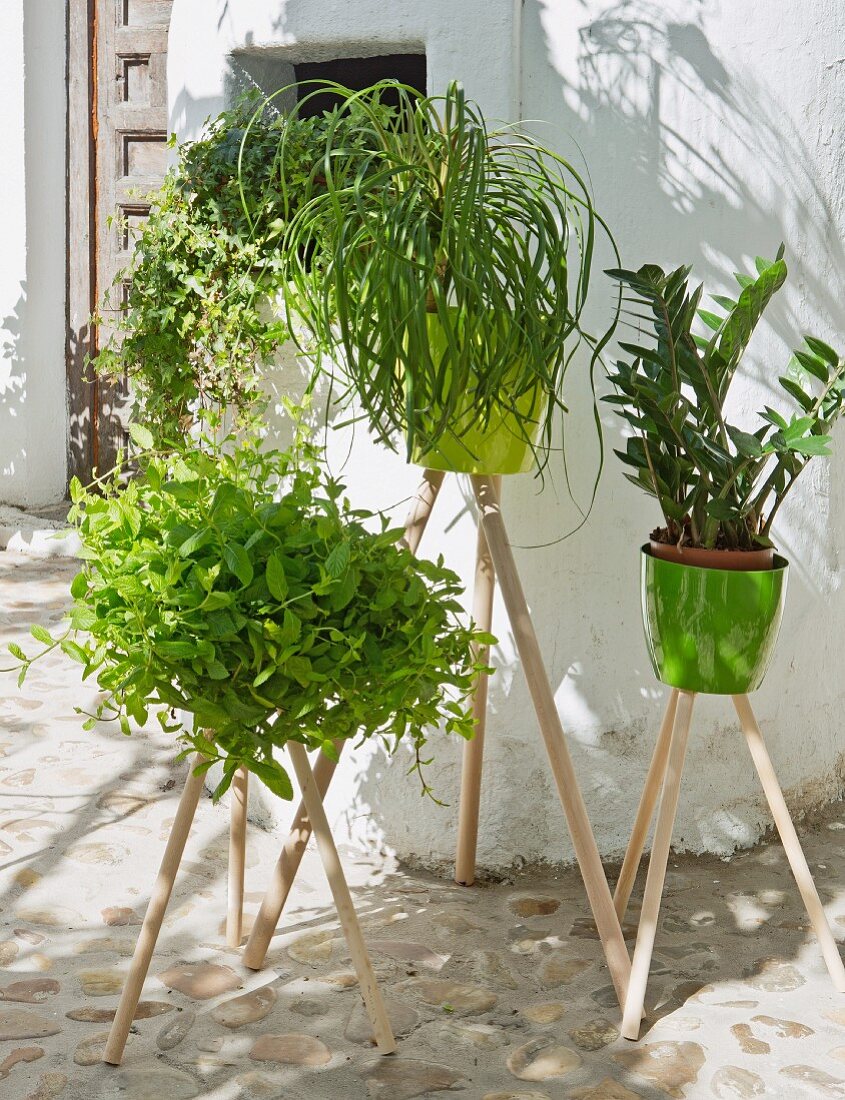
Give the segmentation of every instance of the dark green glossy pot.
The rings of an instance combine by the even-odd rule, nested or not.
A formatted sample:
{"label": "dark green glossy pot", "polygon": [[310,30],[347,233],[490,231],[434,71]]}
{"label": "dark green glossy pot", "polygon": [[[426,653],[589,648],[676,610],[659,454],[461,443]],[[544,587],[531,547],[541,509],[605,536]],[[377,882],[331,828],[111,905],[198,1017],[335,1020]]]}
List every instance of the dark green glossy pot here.
{"label": "dark green glossy pot", "polygon": [[654,558],[646,545],[642,549],[642,603],[646,640],[655,674],[662,683],[687,691],[716,694],[743,694],[759,687],[769,666],[781,622],[788,574],[788,561],[776,555],[772,569],[752,571],[727,570],[686,565]]}

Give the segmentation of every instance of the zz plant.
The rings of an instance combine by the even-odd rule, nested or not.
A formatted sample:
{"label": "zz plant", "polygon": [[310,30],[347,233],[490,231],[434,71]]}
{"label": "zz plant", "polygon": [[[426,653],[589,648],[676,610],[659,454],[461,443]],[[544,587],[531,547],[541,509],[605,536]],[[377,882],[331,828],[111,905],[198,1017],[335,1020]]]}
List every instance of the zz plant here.
{"label": "zz plant", "polygon": [[[302,443],[298,452],[264,452],[253,442],[241,440],[237,446],[141,451],[142,474],[125,485],[117,473],[92,492],[73,482],[71,520],[81,537],[83,567],[72,583],[73,606],[65,632],[55,638],[38,625],[31,632],[44,648],[33,657],[11,644],[23,681],[34,660],[57,648],[81,665],[83,679],[94,677],[103,695],[85,726],[114,719],[128,735],[131,721],[144,725],[152,708],[166,732],[179,732],[186,747],[224,765],[215,798],[225,791],[237,766],[244,765],[284,799],[292,798],[291,782],[273,752],[291,739],[334,756],[336,741],[379,735],[394,749],[407,736],[414,748],[413,769],[421,773],[427,728],[440,725],[445,732],[471,737],[473,721],[464,704],[478,670],[475,648],[494,639],[459,622],[461,582],[443,563],[418,560],[396,544],[401,532],[371,525],[375,517],[344,502],[342,484],[321,474],[314,452]],[[141,449],[153,443],[149,430],[133,425],[134,441]],[[192,729],[182,731],[178,710],[192,715]]]}
{"label": "zz plant", "polygon": [[665,524],[651,536],[656,541],[712,549],[752,549],[772,546],[771,527],[784,500],[812,457],[829,454],[830,430],[845,408],[845,359],[820,339],[806,335],[778,383],[796,409],[785,416],[768,405],[758,414],[759,424],[750,432],[731,423],[725,410],[730,388],[751,337],[766,308],[787,277],[782,245],[774,261],[756,259],[756,275],[737,274],[738,297],[713,296],[718,312],[700,309],[703,287],[691,287],[689,266],[668,273],[652,264],[635,271],[618,269],[607,272],[622,285],[626,322],[637,331],[635,340],[619,343],[624,356],[609,373],[617,392],[605,398],[634,430],[624,450],[615,452],[632,471],[625,476],[658,500]]}
{"label": "zz plant", "polygon": [[[548,460],[555,414],[564,410],[563,385],[567,368],[580,345],[587,345],[592,366],[610,332],[595,337],[585,329],[584,312],[590,287],[597,234],[607,231],[576,168],[514,125],[494,130],[456,82],[441,96],[427,96],[390,80],[358,92],[332,84],[339,105],[326,126],[312,195],[299,204],[279,235],[291,332],[304,320],[307,351],[330,357],[341,404],[354,397],[376,438],[393,449],[404,435],[408,458],[447,442],[472,457],[472,434],[513,416],[514,430],[530,443],[541,468]],[[288,176],[288,154],[283,134],[276,164],[282,180]],[[315,237],[323,244],[318,263],[310,246]],[[385,108],[387,95],[398,97],[399,107]],[[367,150],[355,168],[355,150]]]}

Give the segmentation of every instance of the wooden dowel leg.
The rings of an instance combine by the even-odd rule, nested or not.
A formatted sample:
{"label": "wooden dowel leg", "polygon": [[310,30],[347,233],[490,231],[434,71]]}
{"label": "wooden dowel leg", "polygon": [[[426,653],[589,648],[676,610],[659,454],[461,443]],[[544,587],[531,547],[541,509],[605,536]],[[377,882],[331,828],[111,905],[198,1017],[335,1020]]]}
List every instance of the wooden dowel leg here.
{"label": "wooden dowel leg", "polygon": [[[258,970],[263,966],[267,951],[298,870],[311,833],[311,826],[303,800],[298,807],[290,832],[274,869],[273,876],[255,921],[244,952],[243,961],[248,968]],[[399,544],[416,554],[444,479],[444,472],[426,469],[423,480],[415,494],[405,523],[404,534]],[[322,801],[325,796],[338,763],[321,753],[313,770]],[[335,745],[338,755],[342,752],[343,743],[338,741]]]}
{"label": "wooden dowel leg", "polygon": [[332,894],[366,1009],[372,1025],[377,1045],[382,1054],[395,1053],[396,1043],[363,937],[324,808],[304,746],[295,742],[288,742],[288,748]]}
{"label": "wooden dowel leg", "polygon": [[837,991],[845,993],[845,968],[828,922],[770,758],[747,695],[735,695],[733,701],[752,757],[797,885],[813,928],[819,941],[830,976]]}
{"label": "wooden dowel leg", "polygon": [[693,693],[682,691],[678,702],[667,767],[660,800],[633,960],[627,998],[624,1006],[622,1034],[626,1039],[637,1040],[639,1033],[671,841],[671,837],[677,809],[682,774],[695,697]]}
{"label": "wooden dowel leg", "polygon": [[[488,690],[488,675],[482,672],[476,679],[471,702],[475,736],[464,744],[463,753],[455,880],[459,885],[472,886],[475,876],[475,871]],[[478,523],[477,546],[472,617],[477,627],[486,632],[491,631],[495,586],[495,571],[481,522]],[[485,665],[489,660],[489,646],[476,649],[475,658]],[[493,478],[496,494],[500,492],[501,476]]]}
{"label": "wooden dowel leg", "polygon": [[242,936],[246,843],[248,787],[248,771],[242,767],[235,771],[231,786],[230,833],[228,869],[228,888],[226,934],[226,942],[228,947],[239,947]]}
{"label": "wooden dowel leg", "polygon": [[194,770],[204,759],[199,753],[193,761],[169,836],[160,868],[140,931],[128,975],[109,1034],[103,1057],[104,1062],[114,1065],[120,1065],[129,1032],[138,1004],[187,840],[203,787],[204,775],[194,775]]}
{"label": "wooden dowel leg", "polygon": [[614,893],[614,904],[619,920],[623,922],[652,819],[665,775],[677,707],[678,691],[672,688],[654,750],[632,831]]}
{"label": "wooden dowel leg", "polygon": [[568,750],[554,698],[499,508],[499,503],[491,477],[486,475],[473,475],[472,480],[486,537],[528,685],[581,872],[611,976],[620,1004],[624,1004],[630,972],[630,961],[594,836]]}
{"label": "wooden dowel leg", "polygon": [[[297,873],[311,833],[311,825],[304,801],[300,801],[290,832],[284,844],[246,945],[243,957],[244,965],[253,970],[261,969]],[[321,752],[317,758],[313,773],[321,801],[324,799],[337,766],[336,762]],[[334,744],[339,756],[345,743],[339,740]]]}
{"label": "wooden dowel leg", "polygon": [[422,481],[415,494],[405,523],[403,536],[399,544],[416,553],[446,474],[442,471],[426,469]]}

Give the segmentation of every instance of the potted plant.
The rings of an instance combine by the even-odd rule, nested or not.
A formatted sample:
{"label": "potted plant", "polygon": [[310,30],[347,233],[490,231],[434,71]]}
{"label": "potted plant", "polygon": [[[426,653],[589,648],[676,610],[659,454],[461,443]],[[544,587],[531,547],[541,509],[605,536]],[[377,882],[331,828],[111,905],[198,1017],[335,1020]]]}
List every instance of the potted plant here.
{"label": "potted plant", "polygon": [[[298,205],[279,237],[289,331],[303,321],[303,350],[328,360],[341,405],[354,399],[375,436],[393,450],[402,436],[408,460],[436,469],[491,474],[524,471],[547,463],[556,413],[564,411],[563,385],[567,368],[581,343],[589,349],[590,375],[613,326],[597,338],[583,324],[597,233],[606,231],[583,180],[571,165],[514,125],[493,131],[458,83],[451,84],[444,95],[429,97],[392,81],[357,92],[332,84],[339,105],[327,127],[312,193]],[[276,162],[282,179],[289,175],[284,139]],[[349,164],[361,146],[367,151],[354,171]],[[385,108],[386,95],[398,97],[398,107]],[[317,256],[311,246],[315,238],[321,242]]]}
{"label": "potted plant", "polygon": [[713,296],[718,312],[700,309],[702,287],[691,287],[689,266],[668,273],[655,265],[608,272],[622,287],[627,317],[637,334],[635,341],[619,343],[624,355],[609,372],[617,393],[604,397],[634,430],[623,451],[615,452],[630,469],[626,476],[658,501],[664,519],[642,550],[642,599],[648,650],[659,680],[690,692],[742,694],[759,687],[768,666],[781,618],[788,568],[786,560],[774,552],[771,527],[787,495],[811,459],[829,453],[830,431],[845,404],[845,361],[823,341],[807,335],[778,384],[797,409],[786,416],[766,405],[749,431],[730,422],[725,409],[730,388],[753,332],[771,298],[783,284],[787,275],[782,246],[773,262],[758,258],[756,275],[737,275],[739,297]]}
{"label": "potted plant", "polygon": [[[363,134],[358,132],[360,113],[353,109],[336,118],[331,112],[314,118],[282,113],[255,93],[247,93],[209,124],[201,139],[178,146],[177,160],[161,188],[150,196],[150,214],[141,227],[125,226],[134,243],[130,265],[118,274],[104,305],[119,317],[94,364],[98,374],[120,384],[128,380],[134,407],[132,417],[153,432],[157,440],[178,439],[205,410],[225,409],[230,425],[256,424],[264,405],[262,365],[290,336],[282,312],[265,307],[278,290],[284,276],[279,243],[283,230],[305,197],[320,191],[318,164],[331,126],[332,140],[343,141],[350,157],[350,171],[358,168],[363,156]],[[279,150],[284,149],[285,172],[279,174]]]}
{"label": "potted plant", "polygon": [[[177,733],[187,752],[202,753],[204,770],[222,760],[223,776],[213,795],[221,796],[238,768],[246,767],[282,798],[292,798],[291,780],[273,752],[291,740],[334,756],[337,741],[380,735],[391,748],[410,737],[416,772],[421,772],[428,728],[471,737],[472,721],[463,704],[479,669],[473,648],[493,640],[458,622],[460,579],[440,562],[417,560],[396,545],[398,534],[369,513],[348,508],[341,484],[321,474],[314,451],[301,440],[292,452],[263,452],[253,438],[155,451],[149,430],[134,424],[131,430],[141,454],[142,473],[125,485],[117,472],[91,492],[73,482],[71,520],[81,538],[83,567],[70,586],[74,603],[65,632],[55,638],[38,625],[31,632],[44,648],[34,657],[11,645],[23,679],[34,660],[57,647],[82,666],[83,679],[93,676],[104,695],[85,724],[113,720],[128,734],[131,720],[144,725],[152,708],[165,731]],[[192,727],[183,728],[178,711],[191,715]]]}

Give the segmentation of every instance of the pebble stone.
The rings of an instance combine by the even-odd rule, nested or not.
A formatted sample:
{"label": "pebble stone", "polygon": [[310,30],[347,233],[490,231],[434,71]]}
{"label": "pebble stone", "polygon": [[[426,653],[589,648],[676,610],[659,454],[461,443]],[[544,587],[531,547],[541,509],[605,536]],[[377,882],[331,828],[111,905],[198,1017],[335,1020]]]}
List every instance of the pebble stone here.
{"label": "pebble stone", "polygon": [[530,1091],[531,1092],[506,1090],[507,1091],[498,1091],[486,1094],[481,1100],[549,1100],[549,1094],[544,1092]]}
{"label": "pebble stone", "polygon": [[191,1100],[201,1094],[201,1085],[188,1074],[172,1067],[160,1065],[140,1065],[122,1068],[117,1075],[118,1093],[120,1100]]}
{"label": "pebble stone", "polygon": [[159,980],[167,987],[182,993],[188,997],[202,1000],[212,998],[239,988],[242,983],[237,974],[230,967],[220,964],[203,962],[192,964],[178,964],[158,974]]}
{"label": "pebble stone", "polygon": [[109,1032],[105,1031],[88,1036],[79,1043],[74,1051],[73,1060],[77,1065],[85,1067],[94,1065],[101,1062]]}
{"label": "pebble stone", "polygon": [[478,1015],[488,1011],[496,1005],[499,997],[490,990],[462,983],[430,979],[413,979],[400,986],[427,1004],[439,1006],[458,1015]]}
{"label": "pebble stone", "polygon": [[212,1019],[230,1029],[238,1029],[248,1024],[257,1022],[265,1018],[272,1010],[277,1000],[276,991],[270,986],[265,986],[251,992],[224,1002],[214,1008],[211,1013]]}
{"label": "pebble stone", "polygon": [[0,991],[0,1000],[24,1003],[39,1003],[43,1002],[60,991],[60,983],[54,979],[29,979],[11,983]]}
{"label": "pebble stone", "polygon": [[288,954],[294,961],[314,965],[328,961],[332,956],[336,944],[340,942],[337,931],[324,930],[304,935],[291,942],[287,947]]}
{"label": "pebble stone", "polygon": [[743,1067],[730,1065],[720,1068],[713,1076],[710,1087],[713,1095],[721,1100],[749,1100],[754,1097],[765,1095],[766,1091],[765,1083],[759,1075]]}
{"label": "pebble stone", "polygon": [[536,1082],[564,1076],[581,1066],[581,1058],[576,1051],[564,1046],[556,1044],[548,1038],[534,1039],[515,1050],[507,1059],[507,1067],[512,1074],[521,1080]]}
{"label": "pebble stone", "polygon": [[34,1038],[42,1038],[57,1034],[63,1029],[56,1020],[46,1018],[29,1010],[19,1009],[0,1009],[0,1041],[16,1040]]}
{"label": "pebble stone", "polygon": [[774,958],[767,958],[760,961],[757,966],[759,972],[748,978],[748,983],[756,989],[768,992],[789,992],[797,989],[804,985],[806,980],[796,967],[790,964]]}
{"label": "pebble stone", "polygon": [[570,1100],[644,1100],[643,1094],[633,1091],[610,1077],[606,1077],[594,1087],[585,1087],[574,1090],[570,1095]]}
{"label": "pebble stone", "polygon": [[593,965],[590,961],[574,958],[567,951],[554,951],[542,961],[539,970],[539,979],[544,986],[551,987],[568,984]]}
{"label": "pebble stone", "polygon": [[697,1042],[668,1042],[642,1043],[634,1049],[619,1052],[613,1055],[614,1060],[635,1075],[662,1089],[672,1097],[682,1098],[686,1087],[695,1083],[705,1062],[704,1050]]}
{"label": "pebble stone", "polygon": [[28,1063],[35,1062],[44,1056],[44,1049],[38,1046],[29,1046],[15,1049],[5,1056],[0,1064],[0,1080],[7,1078],[15,1066],[23,1062]]}
{"label": "pebble stone", "polygon": [[512,913],[521,918],[529,918],[554,914],[559,910],[561,902],[556,898],[547,896],[523,896],[510,899],[508,905]]}
{"label": "pebble stone", "polygon": [[795,1064],[780,1068],[780,1075],[794,1081],[801,1082],[812,1087],[820,1095],[826,1097],[841,1098],[845,1097],[845,1082],[818,1068],[807,1064]]}
{"label": "pebble stone", "polygon": [[41,1075],[33,1092],[27,1095],[26,1100],[56,1100],[66,1088],[69,1079],[66,1074],[59,1072],[48,1072]]}
{"label": "pebble stone", "polygon": [[588,1051],[595,1051],[603,1048],[616,1040],[619,1036],[619,1029],[607,1020],[599,1018],[568,1032],[569,1037],[578,1048]]}
{"label": "pebble stone", "polygon": [[[419,1014],[412,1008],[388,996],[383,999],[394,1035],[398,1038],[406,1036],[412,1032],[419,1022]],[[356,1043],[375,1044],[375,1035],[363,1002],[359,1000],[353,1009],[344,1033],[347,1040]]]}
{"label": "pebble stone", "polygon": [[[116,1008],[108,1009],[102,1009],[91,1006],[82,1006],[82,1007],[68,1011],[65,1017],[75,1021],[98,1023],[110,1022],[115,1018]],[[133,1020],[145,1020],[172,1011],[175,1007],[167,1002],[157,1001],[140,1001],[133,1016]]]}
{"label": "pebble stone", "polygon": [[450,956],[436,953],[426,946],[418,943],[396,940],[378,940],[371,943],[370,947],[373,953],[381,953],[399,961],[406,962],[434,971],[441,971]]}
{"label": "pebble stone", "polygon": [[331,1051],[320,1039],[304,1034],[291,1033],[278,1035],[262,1035],[253,1045],[248,1054],[253,1060],[265,1062],[275,1062],[290,1065],[316,1067],[327,1064],[331,1059]]}
{"label": "pebble stone", "polygon": [[417,1097],[463,1088],[466,1080],[463,1074],[446,1066],[404,1058],[400,1060],[384,1059],[369,1071],[365,1071],[365,1078],[369,1094],[375,1100],[412,1100]]}
{"label": "pebble stone", "polygon": [[125,980],[125,974],[115,970],[84,970],[79,972],[79,979],[81,983],[82,993],[86,996],[96,997],[103,996],[111,996],[120,992]]}
{"label": "pebble stone", "polygon": [[183,1042],[193,1027],[197,1015],[192,1009],[185,1009],[175,1018],[166,1022],[156,1035],[156,1045],[160,1050],[168,1051],[173,1049]]}
{"label": "pebble stone", "polygon": [[564,1004],[560,1002],[548,1002],[540,1004],[526,1006],[521,1010],[523,1015],[531,1022],[540,1025],[546,1025],[556,1022],[561,1019],[566,1010]]}

